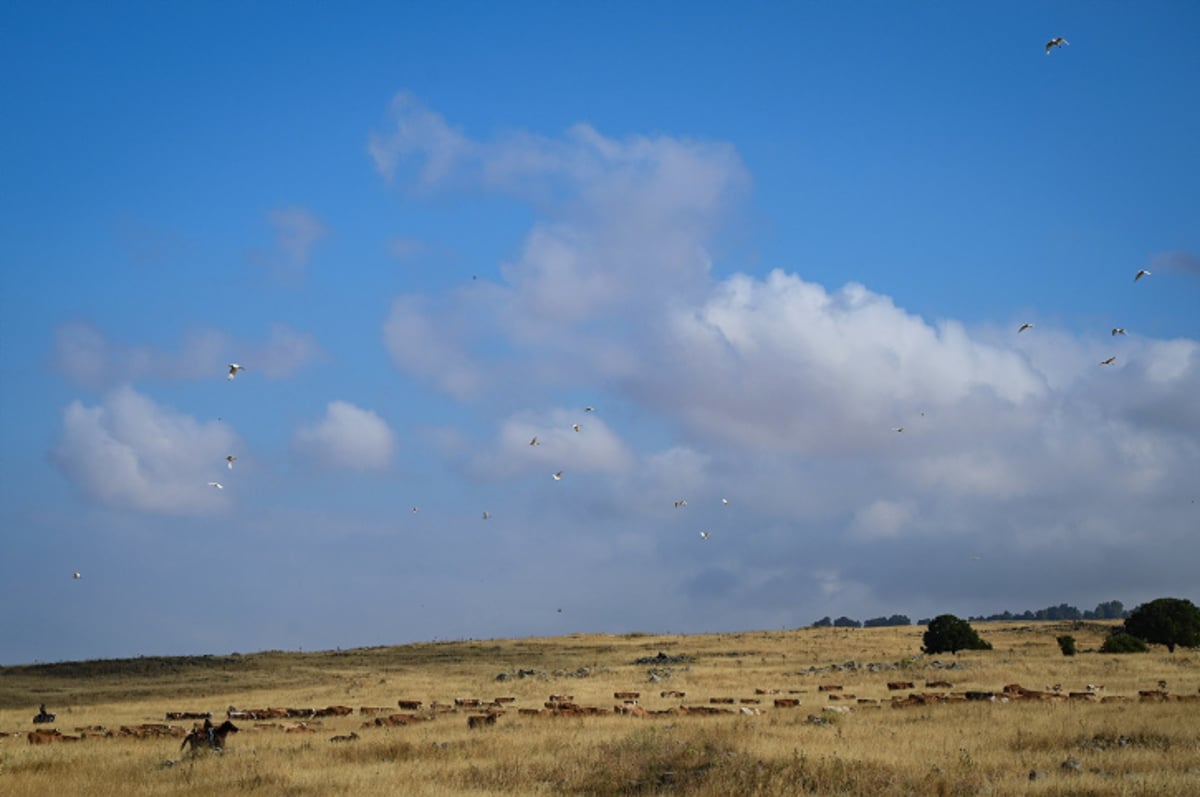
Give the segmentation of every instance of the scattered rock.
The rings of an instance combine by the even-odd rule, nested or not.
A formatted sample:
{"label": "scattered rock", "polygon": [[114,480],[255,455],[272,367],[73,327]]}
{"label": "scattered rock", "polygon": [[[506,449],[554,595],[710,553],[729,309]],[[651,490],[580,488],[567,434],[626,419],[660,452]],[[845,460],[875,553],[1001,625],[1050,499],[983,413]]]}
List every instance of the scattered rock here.
{"label": "scattered rock", "polygon": [[642,665],[684,664],[692,661],[691,657],[686,655],[672,656],[660,651],[656,656],[644,657],[636,659],[633,664]]}

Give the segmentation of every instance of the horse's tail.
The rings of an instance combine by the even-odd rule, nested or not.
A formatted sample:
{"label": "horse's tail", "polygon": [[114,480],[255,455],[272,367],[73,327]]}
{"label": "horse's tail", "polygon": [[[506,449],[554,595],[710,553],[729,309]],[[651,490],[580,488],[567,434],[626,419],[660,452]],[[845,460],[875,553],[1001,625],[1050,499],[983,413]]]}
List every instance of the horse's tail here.
{"label": "horse's tail", "polygon": [[193,741],[194,732],[189,732],[187,736],[185,736],[181,744],[180,751],[182,751],[189,743]]}

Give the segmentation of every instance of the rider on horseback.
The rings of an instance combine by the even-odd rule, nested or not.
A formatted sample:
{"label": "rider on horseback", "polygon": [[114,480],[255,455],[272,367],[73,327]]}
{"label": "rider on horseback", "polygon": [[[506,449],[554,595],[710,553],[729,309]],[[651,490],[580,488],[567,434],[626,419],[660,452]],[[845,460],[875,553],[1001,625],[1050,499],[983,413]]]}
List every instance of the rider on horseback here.
{"label": "rider on horseback", "polygon": [[215,740],[214,727],[211,721],[211,717],[205,717],[203,728],[205,732],[208,743],[210,747],[215,749],[217,746]]}

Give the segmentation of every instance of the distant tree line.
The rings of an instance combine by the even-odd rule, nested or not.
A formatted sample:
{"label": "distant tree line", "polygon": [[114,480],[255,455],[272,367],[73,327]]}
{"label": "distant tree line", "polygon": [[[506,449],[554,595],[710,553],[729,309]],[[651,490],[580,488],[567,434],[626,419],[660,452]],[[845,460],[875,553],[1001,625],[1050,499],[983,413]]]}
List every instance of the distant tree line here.
{"label": "distant tree line", "polygon": [[1101,603],[1093,610],[1080,611],[1078,608],[1065,603],[1033,611],[1027,610],[1019,614],[1006,611],[994,615],[968,617],[972,621],[1047,621],[1104,620],[1128,618],[1129,612],[1125,610],[1121,601],[1115,600]]}
{"label": "distant tree line", "polygon": [[[1034,611],[1028,610],[1018,614],[1008,611],[986,616],[974,616],[967,619],[973,622],[1002,621],[1059,621],[1127,619],[1131,613],[1125,610],[1121,601],[1113,600],[1098,604],[1095,609],[1082,611],[1075,607],[1065,603]],[[861,621],[844,616],[833,619],[827,616],[813,623],[811,627],[878,627],[911,625],[912,622],[907,615],[895,614],[889,617],[879,617]],[[930,619],[926,618],[917,620],[917,625],[929,625]]]}
{"label": "distant tree line", "polygon": [[[1149,644],[1165,645],[1171,654],[1177,647],[1200,648],[1200,608],[1187,599],[1160,598],[1140,605],[1131,612],[1126,612],[1119,601],[1101,602],[1093,612],[1083,612],[1066,604],[1020,615],[1005,612],[1001,615],[968,618],[974,621],[1005,620],[1042,620],[1125,619],[1121,625],[1112,627],[1100,649],[1100,653],[1126,653],[1147,652]],[[923,652],[930,654],[949,652],[955,654],[961,650],[992,650],[992,645],[981,638],[968,622],[948,613],[929,620],[920,620],[918,624],[929,626],[923,637]],[[909,618],[903,615],[894,615],[860,622],[844,616],[832,621],[828,616],[813,623],[813,627],[861,627],[910,625]],[[1067,634],[1055,637],[1064,656],[1076,656],[1076,640]]]}
{"label": "distant tree line", "polygon": [[870,627],[903,626],[911,625],[912,621],[905,615],[896,614],[889,617],[879,617],[861,621],[842,616],[833,621],[827,616],[813,623],[811,627]]}

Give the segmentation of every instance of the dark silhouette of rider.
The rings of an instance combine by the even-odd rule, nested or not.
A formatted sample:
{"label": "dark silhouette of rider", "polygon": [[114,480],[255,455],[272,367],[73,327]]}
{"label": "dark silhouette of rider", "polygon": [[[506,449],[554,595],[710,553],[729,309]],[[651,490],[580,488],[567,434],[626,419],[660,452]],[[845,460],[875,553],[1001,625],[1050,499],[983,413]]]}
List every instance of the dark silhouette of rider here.
{"label": "dark silhouette of rider", "polygon": [[210,717],[205,717],[203,726],[209,745],[214,748],[216,747],[215,740],[214,728]]}

